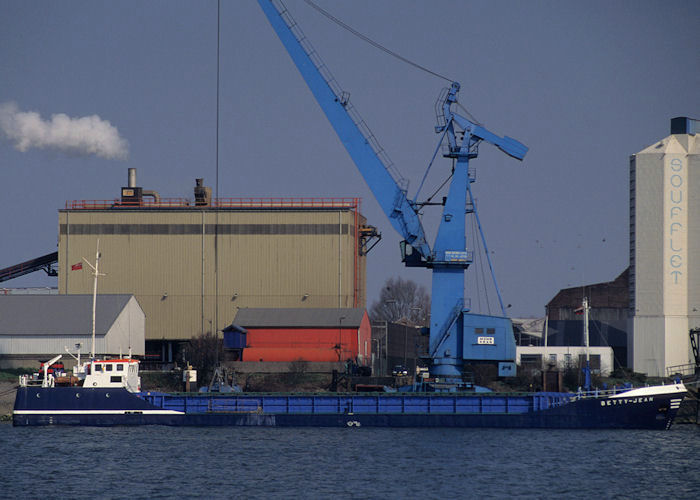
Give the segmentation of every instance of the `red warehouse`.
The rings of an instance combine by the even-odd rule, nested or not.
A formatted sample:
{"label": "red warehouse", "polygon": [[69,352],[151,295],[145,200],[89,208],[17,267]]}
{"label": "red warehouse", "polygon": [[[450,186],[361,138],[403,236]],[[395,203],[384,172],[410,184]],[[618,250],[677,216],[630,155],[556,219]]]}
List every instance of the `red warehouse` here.
{"label": "red warehouse", "polygon": [[224,344],[227,349],[241,349],[241,361],[288,362],[302,360],[313,362],[344,362],[348,360],[356,361],[360,365],[369,365],[371,358],[371,325],[366,311],[360,308],[244,308],[238,310],[232,326],[224,330]]}

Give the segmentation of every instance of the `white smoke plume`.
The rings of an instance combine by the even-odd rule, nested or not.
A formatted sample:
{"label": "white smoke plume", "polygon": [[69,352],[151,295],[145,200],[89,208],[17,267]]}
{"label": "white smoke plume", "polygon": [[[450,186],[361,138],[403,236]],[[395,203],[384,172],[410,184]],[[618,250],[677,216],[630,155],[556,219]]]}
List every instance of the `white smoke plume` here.
{"label": "white smoke plume", "polygon": [[71,117],[62,113],[52,115],[50,120],[43,120],[39,113],[30,111],[20,111],[14,102],[0,103],[0,131],[12,142],[17,150],[25,152],[31,148],[48,149],[60,151],[68,154],[82,156],[95,155],[103,158],[125,160],[128,156],[128,142],[119,135],[118,129],[96,115],[81,117]]}

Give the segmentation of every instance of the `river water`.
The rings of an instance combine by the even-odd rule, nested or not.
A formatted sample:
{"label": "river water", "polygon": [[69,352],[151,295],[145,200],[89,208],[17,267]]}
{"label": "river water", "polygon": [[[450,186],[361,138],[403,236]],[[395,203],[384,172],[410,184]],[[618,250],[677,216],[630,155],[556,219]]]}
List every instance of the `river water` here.
{"label": "river water", "polygon": [[700,497],[700,425],[676,425],[669,431],[589,431],[476,429],[268,428],[190,428],[148,427],[84,428],[62,427],[18,428],[0,423],[0,498],[86,498],[93,499],[126,498],[422,498],[662,498],[695,499]]}

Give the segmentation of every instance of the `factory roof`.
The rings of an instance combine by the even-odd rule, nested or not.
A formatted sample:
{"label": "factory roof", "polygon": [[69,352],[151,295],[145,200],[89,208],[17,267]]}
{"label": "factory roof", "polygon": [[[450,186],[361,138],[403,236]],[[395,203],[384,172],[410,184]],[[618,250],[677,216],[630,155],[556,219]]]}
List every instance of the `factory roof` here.
{"label": "factory roof", "polygon": [[[0,295],[0,335],[72,335],[83,335],[92,333],[92,295]],[[96,335],[106,335],[133,295],[119,294],[121,295],[98,295],[96,305]]]}
{"label": "factory roof", "polygon": [[321,328],[338,327],[359,328],[366,314],[365,309],[361,308],[243,308],[238,310],[233,322],[235,326],[246,328],[283,328],[287,327],[308,328]]}

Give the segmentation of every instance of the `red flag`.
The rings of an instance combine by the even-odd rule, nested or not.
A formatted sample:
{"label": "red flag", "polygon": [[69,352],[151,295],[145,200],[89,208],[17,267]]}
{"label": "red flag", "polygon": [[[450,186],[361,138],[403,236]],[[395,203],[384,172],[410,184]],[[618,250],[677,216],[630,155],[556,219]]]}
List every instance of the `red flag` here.
{"label": "red flag", "polygon": [[81,270],[82,268],[82,263],[80,262],[71,266],[71,270]]}

